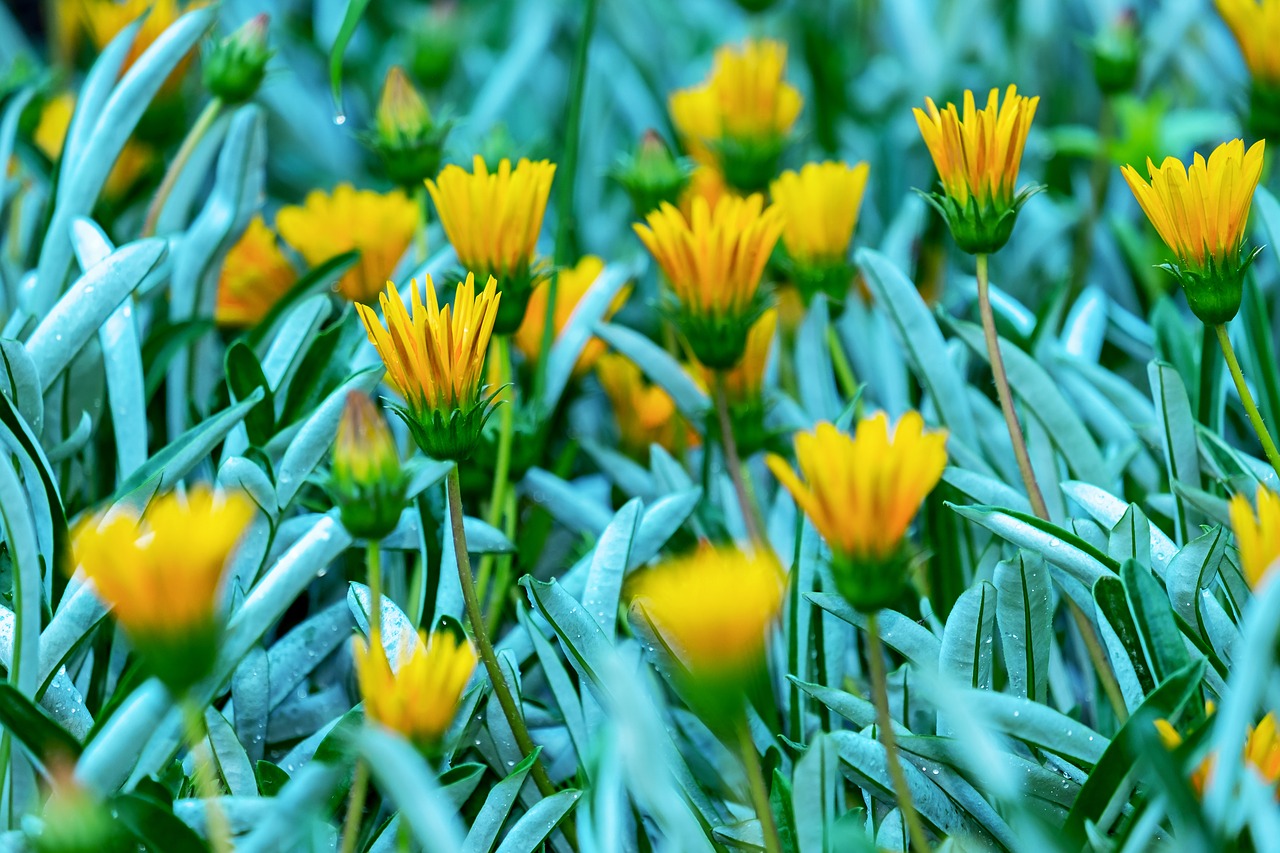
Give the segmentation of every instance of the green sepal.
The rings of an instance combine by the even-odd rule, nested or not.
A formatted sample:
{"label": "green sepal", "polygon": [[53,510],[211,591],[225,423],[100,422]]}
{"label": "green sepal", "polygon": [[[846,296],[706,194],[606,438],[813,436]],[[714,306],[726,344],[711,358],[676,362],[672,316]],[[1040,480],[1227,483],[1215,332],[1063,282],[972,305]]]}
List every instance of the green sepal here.
{"label": "green sepal", "polygon": [[391,533],[398,524],[405,505],[408,477],[402,473],[394,480],[380,480],[370,483],[359,483],[348,479],[330,478],[327,487],[332,500],[339,507],[341,523],[354,538],[373,540],[381,540]]}
{"label": "green sepal", "polygon": [[688,307],[673,297],[664,300],[662,307],[678,328],[699,363],[712,370],[730,370],[742,361],[750,331],[769,305],[770,293],[764,288],[760,288],[749,303],[741,311],[727,314],[702,312]]}
{"label": "green sepal", "polygon": [[444,145],[453,124],[453,120],[443,120],[437,123],[426,124],[413,134],[404,133],[388,136],[375,132],[363,133],[360,138],[372,150],[378,155],[389,179],[406,190],[419,190],[426,179],[433,178],[438,174]]}
{"label": "green sepal", "polygon": [[181,697],[212,673],[222,633],[222,625],[214,620],[206,624],[189,626],[162,633],[153,633],[125,630],[143,667],[162,682],[173,696]]}
{"label": "green sepal", "polygon": [[1019,192],[1008,206],[1000,205],[978,205],[975,197],[971,195],[968,201],[962,206],[944,192],[929,193],[916,188],[918,194],[941,214],[946,221],[959,248],[969,254],[992,254],[1004,246],[1010,238],[1019,210],[1032,196],[1047,188],[1043,185],[1029,185]]}
{"label": "green sepal", "polygon": [[775,133],[764,137],[739,138],[725,135],[709,144],[719,164],[726,183],[735,191],[746,194],[767,192],[770,183],[778,174],[780,161],[789,138]]}
{"label": "green sepal", "polygon": [[855,267],[846,259],[841,259],[810,263],[798,262],[783,250],[778,258],[778,269],[796,288],[807,308],[819,293],[827,296],[833,318],[838,318],[843,311],[855,274]]}
{"label": "green sepal", "polygon": [[891,607],[898,602],[909,577],[913,561],[913,554],[904,541],[895,554],[883,559],[866,559],[833,552],[832,569],[838,592],[859,612],[868,613]]}
{"label": "green sepal", "polygon": [[476,448],[485,423],[501,401],[495,404],[494,399],[503,388],[498,387],[468,410],[452,409],[447,412],[433,409],[415,413],[407,407],[391,402],[387,403],[388,407],[404,420],[416,444],[429,457],[440,460],[461,461],[469,458]]}
{"label": "green sepal", "polygon": [[1205,267],[1198,269],[1179,263],[1160,264],[1158,268],[1167,271],[1177,279],[1186,296],[1188,304],[1195,316],[1207,325],[1214,326],[1225,324],[1234,318],[1238,312],[1243,298],[1243,285],[1245,273],[1264,247],[1256,247],[1252,251],[1239,253],[1237,262],[1219,265],[1212,256],[1208,256]]}

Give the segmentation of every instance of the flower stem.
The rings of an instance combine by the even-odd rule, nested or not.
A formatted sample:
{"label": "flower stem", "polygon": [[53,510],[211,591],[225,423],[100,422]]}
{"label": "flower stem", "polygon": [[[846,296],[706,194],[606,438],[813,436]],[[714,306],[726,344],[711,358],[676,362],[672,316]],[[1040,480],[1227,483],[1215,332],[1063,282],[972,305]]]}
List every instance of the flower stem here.
{"label": "flower stem", "polygon": [[868,654],[870,661],[873,697],[881,741],[886,753],[886,762],[900,811],[909,833],[914,853],[928,853],[930,845],[914,805],[899,758],[888,701],[887,684],[882,645],[879,635],[878,612],[873,611],[867,615],[867,629],[869,640]]}
{"label": "flower stem", "polygon": [[718,417],[722,447],[729,472],[748,534],[754,544],[763,545],[766,541],[756,514],[756,510],[746,486],[742,471],[742,466],[737,450],[728,409],[727,394],[724,371],[716,373],[715,403]]}
{"label": "flower stem", "polygon": [[769,795],[747,717],[745,713],[741,716],[737,726],[741,756],[748,781],[752,803],[761,825],[766,853],[781,853],[782,849],[770,802]]}
{"label": "flower stem", "polygon": [[[514,387],[507,390],[510,398],[499,406],[500,427],[494,475],[489,504],[485,520],[492,527],[499,527],[506,504],[505,495],[509,487],[509,478],[514,429]],[[494,337],[494,350],[491,356],[498,359],[500,385],[512,382],[512,367],[510,353],[510,338],[506,334]],[[481,558],[477,575],[478,598],[483,601],[489,591],[489,583],[494,561],[493,555],[485,554]]]}
{"label": "flower stem", "polygon": [[829,323],[827,327],[827,340],[832,359],[833,366],[840,389],[846,401],[854,399],[857,394],[858,383],[834,324]]}
{"label": "flower stem", "polygon": [[180,701],[187,744],[195,764],[193,781],[200,797],[204,802],[206,831],[210,848],[215,853],[227,853],[231,852],[230,831],[226,819],[217,802],[219,792],[216,782],[217,773],[205,744],[206,731],[203,707],[189,696]]}
{"label": "flower stem", "polygon": [[174,159],[163,177],[162,182],[148,207],[140,236],[146,237],[154,235],[159,217],[179,177],[197,146],[211,127],[221,112],[224,102],[215,96],[205,107],[188,133]]}
{"label": "flower stem", "polygon": [[1015,411],[1001,352],[989,295],[988,258],[987,254],[977,254],[976,259],[979,308],[990,362],[996,386],[998,398],[1010,437],[1019,470],[1033,510],[1040,519],[1049,520],[1048,509],[1035,477],[1027,449],[1026,441]]}
{"label": "flower stem", "polygon": [[1219,324],[1214,327],[1231,375],[1250,421],[1262,445],[1265,455],[1279,478],[1280,476],[1280,454],[1264,422],[1250,391],[1247,386],[1240,366],[1229,338],[1225,324]]}
{"label": "flower stem", "polygon": [[376,653],[381,655],[385,654],[382,641],[382,578],[379,543],[375,541],[369,541],[366,547],[366,564],[367,580],[370,593],[370,614],[369,624],[371,647]]}
{"label": "flower stem", "polygon": [[[459,575],[467,616],[470,622],[478,650],[500,705],[523,757],[527,757],[534,752],[535,746],[500,667],[495,651],[489,638],[472,576],[464,529],[460,479],[456,464],[447,475],[447,488],[452,532]],[[540,759],[535,759],[531,772],[538,789],[545,798],[554,794],[555,789]]]}
{"label": "flower stem", "polygon": [[341,844],[341,853],[354,853],[359,837],[369,778],[369,767],[363,759],[358,759],[355,767],[354,776],[350,790],[347,813],[345,818]]}

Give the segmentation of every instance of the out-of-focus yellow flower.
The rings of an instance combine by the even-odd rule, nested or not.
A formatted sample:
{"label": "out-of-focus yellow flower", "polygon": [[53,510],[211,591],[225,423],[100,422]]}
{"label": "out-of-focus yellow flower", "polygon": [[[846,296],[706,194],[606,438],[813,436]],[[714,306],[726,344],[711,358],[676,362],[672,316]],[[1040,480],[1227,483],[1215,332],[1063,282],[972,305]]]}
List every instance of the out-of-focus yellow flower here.
{"label": "out-of-focus yellow flower", "polygon": [[[1242,756],[1246,766],[1252,768],[1266,784],[1274,786],[1280,783],[1280,739],[1277,735],[1277,723],[1274,714],[1268,713],[1257,726],[1249,728]],[[1198,795],[1203,795],[1211,779],[1216,765],[1217,754],[1210,754],[1204,758],[1191,775],[1192,786]],[[1154,722],[1162,741],[1169,750],[1175,749],[1183,743],[1182,735],[1166,720],[1161,719]],[[1214,706],[1209,702],[1208,713],[1212,715]]]}
{"label": "out-of-focus yellow flower", "polygon": [[360,303],[356,306],[371,341],[387,368],[387,380],[407,402],[407,407],[392,406],[405,420],[416,441],[426,454],[438,459],[461,459],[471,455],[491,408],[481,393],[485,359],[501,297],[494,279],[490,277],[483,292],[476,294],[473,274],[468,274],[466,281],[458,285],[453,304],[440,308],[431,275],[426,276],[427,303],[424,307],[417,283],[413,282],[412,316],[392,282],[378,300],[385,318],[385,328],[373,309]]}
{"label": "out-of-focus yellow flower", "polygon": [[642,459],[646,458],[650,445],[656,444],[671,452],[696,443],[696,437],[676,410],[675,403],[667,392],[659,386],[648,383],[639,368],[627,358],[616,354],[605,354],[600,356],[595,366],[596,375],[614,411],[619,431],[619,444],[625,452]]}
{"label": "out-of-focus yellow flower", "polygon": [[235,327],[251,326],[261,321],[275,304],[287,293],[297,280],[297,273],[278,246],[275,233],[267,226],[261,215],[256,215],[251,221],[241,237],[228,253],[220,274],[215,319],[219,325]]}
{"label": "out-of-focus yellow flower", "polygon": [[1260,483],[1256,492],[1256,512],[1245,495],[1237,494],[1232,497],[1229,504],[1230,520],[1239,550],[1241,567],[1245,578],[1253,589],[1259,588],[1267,576],[1273,564],[1280,559],[1280,496]]}
{"label": "out-of-focus yellow flower", "polygon": [[679,208],[687,219],[692,219],[692,211],[695,200],[700,198],[704,200],[709,209],[714,210],[723,197],[738,195],[729,188],[719,170],[713,166],[699,165],[692,172],[689,183],[680,197]]}
{"label": "out-of-focus yellow flower", "polygon": [[1143,210],[1178,261],[1165,267],[1179,279],[1192,310],[1203,322],[1216,326],[1230,321],[1238,311],[1242,297],[1243,275],[1258,252],[1243,253],[1243,243],[1253,194],[1262,173],[1265,144],[1261,139],[1246,151],[1242,140],[1237,139],[1218,146],[1207,160],[1197,152],[1189,169],[1175,157],[1167,157],[1159,168],[1148,158],[1147,165],[1150,184],[1129,164],[1121,171]]}
{"label": "out-of-focus yellow flower", "polygon": [[[57,161],[61,154],[76,104],[76,95],[65,91],[49,99],[44,105],[33,136],[33,143],[52,161]],[[127,141],[107,178],[103,192],[108,199],[119,199],[126,195],[154,162],[154,153],[148,145],[132,140]]]}
{"label": "out-of-focus yellow flower", "polygon": [[1255,82],[1280,85],[1280,53],[1275,48],[1280,42],[1280,0],[1215,0],[1218,11],[1233,33],[1239,45],[1247,67]]}
{"label": "out-of-focus yellow flower", "polygon": [[[184,12],[206,5],[202,2],[194,2],[183,6],[175,0],[80,0],[82,21],[95,49],[99,53],[127,26],[145,14],[145,18],[121,66],[120,75],[124,74],[138,59]],[[191,61],[189,53],[165,80],[161,92],[170,94],[179,86]]]}
{"label": "out-of-focus yellow flower", "polygon": [[496,171],[490,172],[481,156],[475,155],[471,173],[456,165],[447,165],[435,181],[427,181],[427,186],[440,217],[442,225],[462,267],[478,275],[495,277],[504,296],[502,313],[496,325],[497,334],[512,334],[522,322],[531,293],[544,274],[533,261],[556,165],[544,160],[535,162],[523,159],[512,168],[510,160],[502,159]]}
{"label": "out-of-focus yellow flower", "polygon": [[404,645],[394,672],[380,649],[372,650],[362,638],[354,638],[353,647],[356,670],[366,718],[403,736],[426,754],[434,754],[456,715],[463,691],[475,668],[477,656],[471,644],[448,631],[436,631],[429,636],[419,631],[419,643]]}
{"label": "out-of-focus yellow flower", "polygon": [[405,503],[407,479],[402,469],[398,450],[384,418],[368,395],[360,391],[350,391],[347,396],[334,443],[329,490],[339,508],[343,525],[353,537],[379,540],[390,534],[399,522]]}
{"label": "out-of-focus yellow flower", "polygon": [[[575,267],[562,270],[557,274],[556,302],[553,314],[553,329],[557,336],[565,327],[570,317],[591,286],[603,272],[605,264],[599,256],[587,255],[582,258]],[[550,286],[544,285],[533,292],[523,321],[513,338],[516,347],[532,362],[536,362],[540,355]],[[584,347],[574,367],[574,375],[579,376],[591,368],[605,350],[604,343],[593,337]],[[625,304],[630,292],[627,286],[616,296],[605,314],[606,321]]]}
{"label": "out-of-focus yellow flower", "polygon": [[778,160],[802,107],[803,99],[796,88],[785,82],[786,46],[781,42],[770,40],[749,40],[740,47],[724,46],[717,51],[709,78],[698,86],[672,93],[669,104],[672,119],[691,156],[703,164],[716,166],[732,186],[743,192],[762,191],[776,172]]}
{"label": "out-of-focus yellow flower", "polygon": [[297,250],[310,265],[315,266],[347,251],[359,250],[360,258],[339,280],[338,289],[347,300],[360,303],[370,302],[379,294],[407,249],[419,224],[420,211],[412,199],[399,189],[384,193],[367,190],[357,190],[349,184],[339,184],[330,195],[317,189],[308,194],[303,205],[283,207],[277,215],[276,226],[283,239]]}
{"label": "out-of-focus yellow flower", "polygon": [[832,549],[837,586],[853,606],[869,612],[890,605],[900,592],[911,557],[905,536],[922,503],[941,478],[946,462],[946,432],[927,430],[919,413],[911,411],[901,417],[891,436],[887,417],[882,411],[860,422],[852,438],[829,423],[819,423],[814,431],[798,433],[795,438],[796,458],[804,480],[779,456],[769,455],[768,465]]}
{"label": "out-of-focus yellow flower", "polygon": [[725,196],[712,211],[705,201],[695,198],[689,219],[670,203],[647,215],[647,225],[635,224],[635,231],[662,268],[677,300],[676,319],[698,361],[716,371],[731,368],[742,358],[750,328],[765,307],[760,285],[764,269],[782,228],[782,217],[776,206],[765,209],[763,197],[757,194],[744,199]]}
{"label": "out-of-focus yellow flower", "polygon": [[253,504],[241,494],[219,494],[200,486],[185,496],[173,493],[156,498],[141,518],[122,510],[93,516],[78,524],[73,537],[73,557],[96,587],[98,596],[114,610],[115,618],[154,673],[177,694],[207,675],[215,658],[220,630],[217,608],[225,563],[253,515]]}
{"label": "out-of-focus yellow flower", "polygon": [[807,163],[799,172],[785,171],[770,187],[771,198],[783,215],[782,243],[786,250],[786,273],[807,301],[819,292],[824,292],[837,304],[844,302],[853,273],[848,256],[866,185],[869,169],[868,164],[860,163],[852,167],[840,162]]}
{"label": "out-of-focus yellow flower", "polygon": [[1021,158],[1039,98],[1018,96],[1016,86],[1010,85],[1000,105],[998,90],[991,89],[985,109],[976,109],[973,91],[965,90],[962,113],[950,102],[941,112],[931,99],[926,99],[927,110],[913,109],[917,123],[939,174],[944,192],[923,195],[946,218],[959,248],[972,254],[988,254],[1005,245],[1015,224],[1017,212],[1038,187],[1029,187],[1015,194]]}

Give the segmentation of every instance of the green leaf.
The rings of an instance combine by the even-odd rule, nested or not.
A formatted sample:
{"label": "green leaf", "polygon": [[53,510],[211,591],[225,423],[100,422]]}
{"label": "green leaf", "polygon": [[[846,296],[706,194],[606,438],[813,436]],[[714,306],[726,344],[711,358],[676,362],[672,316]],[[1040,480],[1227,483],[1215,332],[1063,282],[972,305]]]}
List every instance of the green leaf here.
{"label": "green leaf", "polygon": [[[1167,364],[1153,360],[1148,367],[1148,374],[1160,426],[1168,477],[1171,484],[1176,482],[1191,488],[1200,488],[1199,451],[1196,436],[1196,426],[1186,388],[1177,371]],[[1182,497],[1175,492],[1177,534],[1179,543],[1189,540],[1193,520]]]}
{"label": "green leaf", "polygon": [[335,256],[312,268],[298,279],[284,295],[274,303],[261,320],[253,327],[240,335],[236,340],[246,342],[257,351],[262,342],[270,338],[274,328],[295,305],[314,294],[326,292],[330,287],[359,257],[359,251],[352,250]]}
{"label": "green leaf", "polygon": [[261,760],[256,762],[255,769],[258,781],[259,795],[265,797],[275,797],[290,780],[289,774],[277,765],[269,761]]}
{"label": "green leaf", "polygon": [[342,124],[345,120],[342,93],[342,80],[344,55],[348,45],[368,5],[371,0],[349,0],[341,25],[329,52],[329,67],[331,91],[335,112],[335,121]]}
{"label": "green leaf", "polygon": [[1089,588],[1100,577],[1113,577],[1120,567],[1117,562],[1077,536],[1053,524],[1030,515],[998,507],[984,506],[964,507],[946,501],[946,505],[962,516],[987,528],[1016,546],[1038,553],[1048,562],[1059,567]]}
{"label": "green leaf", "polygon": [[471,823],[471,827],[462,845],[461,853],[488,853],[492,850],[502,826],[506,821],[531,769],[541,752],[541,747],[537,747],[524,758],[506,778],[491,788],[482,807]]}
{"label": "green leaf", "polygon": [[255,354],[246,344],[238,342],[228,348],[225,359],[225,370],[228,386],[233,399],[237,401],[245,399],[260,389],[259,402],[248,411],[243,420],[250,444],[257,447],[264,446],[274,432],[275,422],[274,404],[271,389]]}
{"label": "green leaf", "polygon": [[1135,504],[1131,504],[1120,519],[1110,531],[1108,547],[1108,552],[1113,558],[1122,561],[1131,559],[1149,570],[1151,566],[1151,526],[1145,515]]}
{"label": "green leaf", "polygon": [[[1114,664],[1118,664],[1116,651],[1122,652],[1137,682],[1137,691],[1125,691],[1126,702],[1137,703],[1154,689],[1156,682],[1142,644],[1142,639],[1134,619],[1123,584],[1118,578],[1099,578],[1092,590],[1102,628],[1104,641],[1108,641],[1107,628],[1111,631],[1120,648],[1114,649],[1111,643],[1107,643]],[[1115,669],[1123,687],[1126,681],[1124,677],[1125,668],[1117,665]]]}
{"label": "green leaf", "polygon": [[701,424],[711,410],[711,403],[707,395],[678,361],[659,346],[638,332],[619,325],[608,323],[600,323],[595,326],[595,335],[629,359],[644,372],[651,382],[663,388],[672,398],[680,412],[691,422]]}
{"label": "green leaf", "polygon": [[992,579],[998,592],[996,612],[1004,659],[1009,678],[1009,688],[1014,694],[1035,701],[1048,699],[1048,676],[1050,649],[1053,639],[1052,578],[1042,559],[1034,553],[1020,551],[1015,558],[998,562]]}
{"label": "green leaf", "polygon": [[201,318],[162,324],[153,328],[142,347],[145,382],[145,397],[149,402],[163,382],[173,358],[204,335],[214,330],[215,326],[212,320]]}
{"label": "green leaf", "polygon": [[975,689],[991,689],[993,639],[996,611],[996,588],[991,584],[982,580],[964,592],[957,600],[947,620],[943,636],[938,668],[944,673]]}
{"label": "green leaf", "polygon": [[1183,669],[1190,659],[1164,589],[1148,570],[1132,560],[1126,560],[1121,569],[1121,578],[1135,622],[1158,682]]}
{"label": "green leaf", "polygon": [[33,703],[9,683],[0,683],[0,724],[24,746],[34,758],[47,768],[56,765],[75,761],[81,755],[81,744],[43,709]]}
{"label": "green leaf", "polygon": [[149,850],[179,853],[204,853],[210,849],[193,830],[173,814],[171,806],[150,797],[134,794],[123,794],[109,800],[110,809],[121,825],[141,844]]}

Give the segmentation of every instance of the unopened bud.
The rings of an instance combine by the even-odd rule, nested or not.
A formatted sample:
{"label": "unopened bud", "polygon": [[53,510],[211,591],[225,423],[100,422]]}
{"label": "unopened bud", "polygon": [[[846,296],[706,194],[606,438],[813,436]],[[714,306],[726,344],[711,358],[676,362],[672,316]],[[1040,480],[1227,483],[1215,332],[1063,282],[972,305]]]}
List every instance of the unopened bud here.
{"label": "unopened bud", "polygon": [[267,42],[269,17],[265,14],[259,14],[209,49],[203,63],[203,81],[210,93],[229,104],[243,103],[255,94],[264,77],[266,65],[272,54]]}
{"label": "unopened bud", "polygon": [[353,391],[347,395],[334,446],[329,490],[340,511],[342,523],[354,537],[380,540],[396,527],[405,504],[406,480],[395,443],[384,418],[367,394]]}
{"label": "unopened bud", "polygon": [[631,197],[636,216],[641,217],[658,208],[663,201],[675,204],[690,182],[693,169],[692,163],[686,159],[674,156],[662,137],[655,131],[649,130],[645,134],[635,152],[622,158],[611,174],[626,190]]}
{"label": "unopened bud", "polygon": [[375,118],[375,131],[369,141],[382,160],[390,178],[400,185],[420,188],[423,181],[438,172],[444,141],[449,129],[447,123],[437,125],[433,120],[427,104],[400,66],[393,66],[387,74]]}
{"label": "unopened bud", "polygon": [[1095,36],[1090,46],[1096,82],[1103,93],[1109,95],[1120,94],[1131,90],[1136,83],[1139,71],[1140,51],[1137,22],[1133,10],[1125,10],[1113,20],[1109,26]]}

